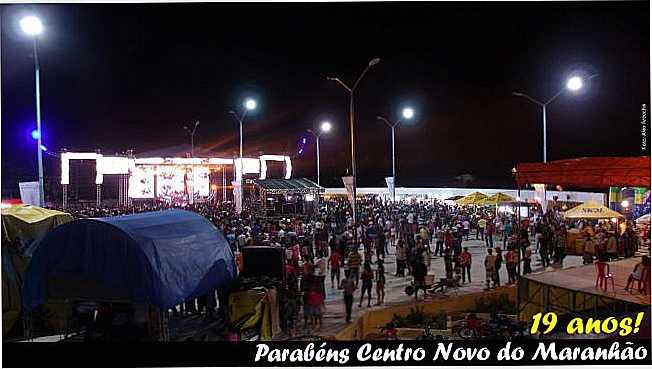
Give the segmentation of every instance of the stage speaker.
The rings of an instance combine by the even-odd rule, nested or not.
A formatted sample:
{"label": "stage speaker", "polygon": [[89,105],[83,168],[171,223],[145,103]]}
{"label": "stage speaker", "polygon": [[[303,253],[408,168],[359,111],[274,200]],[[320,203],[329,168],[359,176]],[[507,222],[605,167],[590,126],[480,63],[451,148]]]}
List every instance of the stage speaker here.
{"label": "stage speaker", "polygon": [[247,246],[242,248],[242,254],[243,268],[242,275],[245,277],[254,277],[265,276],[282,280],[284,280],[285,258],[285,249],[281,247],[265,246]]}

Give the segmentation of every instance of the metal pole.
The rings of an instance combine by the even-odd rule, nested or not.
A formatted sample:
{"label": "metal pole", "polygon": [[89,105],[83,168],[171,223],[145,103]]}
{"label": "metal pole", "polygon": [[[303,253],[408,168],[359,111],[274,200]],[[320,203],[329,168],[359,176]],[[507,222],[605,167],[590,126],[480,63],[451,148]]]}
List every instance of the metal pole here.
{"label": "metal pole", "polygon": [[[239,183],[240,189],[239,197],[240,197],[241,204],[241,208],[244,209],[244,189],[242,177],[243,177],[243,123],[243,119],[242,117],[239,121],[240,137],[240,168],[241,166],[240,178],[237,179]],[[245,109],[245,113],[246,115],[246,111]]]}
{"label": "metal pole", "polygon": [[39,204],[42,208],[45,204],[44,197],[44,180],[42,156],[42,131],[41,126],[40,103],[40,69],[37,50],[37,39],[34,37],[33,43],[35,70],[35,83],[36,105],[37,130],[38,134],[37,144],[38,166],[39,197]]}
{"label": "metal pole", "polygon": [[547,161],[547,132],[546,111],[546,104],[542,105],[543,123],[543,162],[546,163]]}
{"label": "metal pole", "polygon": [[355,150],[354,125],[354,92],[352,89],[350,92],[350,120],[351,142],[352,173],[353,178],[352,195],[353,200],[352,202],[353,224],[353,235],[354,245],[357,249],[358,245],[357,240],[357,208],[356,204],[357,200],[357,180],[356,173]]}
{"label": "metal pole", "polygon": [[395,192],[396,182],[395,161],[395,126],[392,126],[391,132],[392,142],[392,173],[394,184],[393,182],[392,195],[392,201],[395,202]]}
{"label": "metal pole", "polygon": [[320,136],[316,135],[316,139],[317,157],[317,184],[320,185],[320,142],[319,137]]}
{"label": "metal pole", "polygon": [[226,200],[226,183],[225,168],[226,167],[222,166],[222,202],[225,202]]}

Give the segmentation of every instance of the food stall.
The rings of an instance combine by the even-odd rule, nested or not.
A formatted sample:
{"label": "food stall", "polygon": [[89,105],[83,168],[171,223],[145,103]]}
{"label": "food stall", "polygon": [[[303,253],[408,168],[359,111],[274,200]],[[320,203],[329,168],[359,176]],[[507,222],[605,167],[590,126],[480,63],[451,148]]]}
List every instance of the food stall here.
{"label": "food stall", "polygon": [[[564,219],[579,220],[577,219],[592,220],[604,220],[611,221],[615,223],[624,218],[624,216],[617,212],[608,208],[605,206],[596,202],[586,202],[563,213]],[[570,255],[582,255],[584,251],[584,236],[587,232],[593,236],[593,230],[590,226],[583,229],[570,229],[567,234],[566,252]]]}

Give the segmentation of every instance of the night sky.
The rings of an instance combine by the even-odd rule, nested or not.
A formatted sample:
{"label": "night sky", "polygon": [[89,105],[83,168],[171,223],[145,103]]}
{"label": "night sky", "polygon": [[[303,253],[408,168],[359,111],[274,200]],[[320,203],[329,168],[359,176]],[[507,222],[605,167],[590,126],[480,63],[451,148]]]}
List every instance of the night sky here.
{"label": "night sky", "polygon": [[[245,120],[245,155],[276,154],[296,155],[298,142],[308,128],[315,128],[320,120],[328,119],[335,125],[332,133],[321,140],[321,177],[323,186],[343,186],[340,178],[350,166],[348,93],[326,76],[338,76],[351,85],[372,57],[380,57],[382,62],[371,68],[356,93],[358,186],[384,186],[384,177],[391,174],[390,130],[374,116],[381,114],[396,120],[401,107],[409,103],[418,112],[415,120],[397,130],[397,182],[399,186],[456,186],[455,176],[468,172],[477,178],[471,186],[514,187],[510,169],[518,162],[542,161],[541,108],[511,94],[519,90],[543,101],[558,92],[570,72],[577,70],[598,75],[582,95],[563,94],[548,107],[548,160],[607,155],[650,155],[641,150],[641,104],[650,102],[649,2],[587,3],[509,3],[216,4],[14,5],[2,7],[1,64],[2,92],[2,192],[17,191],[17,181],[36,179],[36,146],[29,133],[35,127],[34,82],[31,41],[19,32],[18,19],[26,11],[32,10],[44,20],[45,32],[39,42],[42,88],[42,115],[45,145],[52,150],[90,151],[100,148],[105,154],[130,149],[141,152],[190,142],[181,126],[200,120],[195,144],[232,157],[238,150],[237,122],[227,112],[241,107],[244,96],[256,96],[260,108]],[[311,141],[303,155],[294,159],[295,177],[315,178],[315,146]],[[46,178],[60,175],[56,159],[46,155]]]}

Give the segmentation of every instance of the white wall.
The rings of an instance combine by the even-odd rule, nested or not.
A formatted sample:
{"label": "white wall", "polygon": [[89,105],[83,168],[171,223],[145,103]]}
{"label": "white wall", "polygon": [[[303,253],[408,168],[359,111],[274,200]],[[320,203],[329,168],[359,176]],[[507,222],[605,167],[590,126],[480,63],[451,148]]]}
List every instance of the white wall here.
{"label": "white wall", "polygon": [[[428,195],[429,198],[433,197],[442,200],[455,196],[465,196],[474,192],[480,192],[489,196],[501,192],[514,198],[517,198],[517,189],[489,189],[467,188],[444,188],[396,187],[396,197],[411,196]],[[547,191],[547,199],[552,200],[554,196],[558,196],[558,201],[573,201],[584,202],[592,200],[602,204],[606,204],[607,194],[605,193],[568,191]],[[389,190],[385,187],[361,187],[357,189],[357,193],[363,195],[381,195],[390,196]],[[324,195],[346,195],[346,188],[326,188]],[[521,190],[520,195],[522,201],[534,200],[535,195],[535,190]]]}

